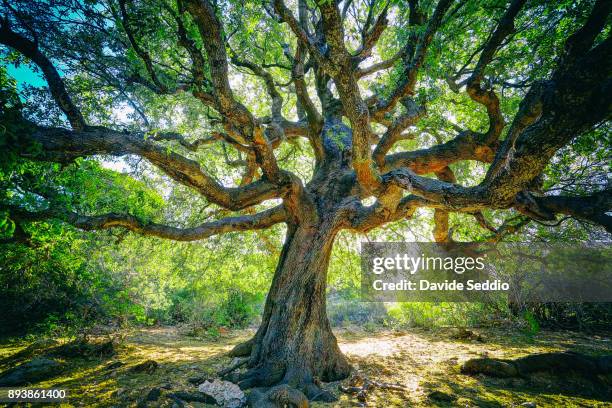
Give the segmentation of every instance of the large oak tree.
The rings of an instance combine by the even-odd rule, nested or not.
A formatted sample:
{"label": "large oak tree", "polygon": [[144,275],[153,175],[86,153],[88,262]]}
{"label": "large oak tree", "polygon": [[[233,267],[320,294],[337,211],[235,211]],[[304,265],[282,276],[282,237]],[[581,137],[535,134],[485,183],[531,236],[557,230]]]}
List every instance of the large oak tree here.
{"label": "large oak tree", "polygon": [[[51,98],[64,115],[63,123],[53,123],[52,107],[42,107],[43,116],[22,112],[21,102],[2,100],[2,119],[11,123],[9,145],[22,159],[69,164],[84,156],[135,156],[147,160],[167,177],[224,210],[217,219],[189,227],[177,227],[122,213],[83,213],[57,203],[52,192],[38,192],[41,201],[27,205],[14,198],[3,200],[1,208],[16,225],[14,239],[27,239],[23,224],[52,218],[85,230],[120,228],[167,239],[193,241],[228,232],[263,229],[285,222],[286,236],[266,302],[260,328],[251,340],[236,347],[232,355],[245,357],[246,372],[235,378],[242,388],[288,383],[311,399],[330,399],[317,384],[347,377],[351,366],[339,349],[326,315],[326,282],[330,253],[339,230],[366,232],[397,220],[410,219],[418,208],[433,208],[434,240],[445,244],[453,240],[449,213],[465,213],[490,231],[495,242],[533,219],[539,222],[556,221],[559,214],[602,226],[612,233],[612,193],[600,178],[583,195],[544,191],[544,174],[573,140],[597,132],[608,138],[612,88],[612,39],[609,34],[612,1],[548,2],[544,1],[312,0],[237,1],[229,0],[55,0],[8,0],[0,8],[0,40],[9,59],[31,63],[44,76]],[[200,153],[211,146],[221,146],[225,165],[243,172],[239,182],[216,172]],[[496,227],[487,218],[487,211],[506,210],[522,214]],[[284,165],[288,145],[302,167],[312,164],[308,178]],[[130,111],[130,120],[112,123],[113,112]],[[473,185],[465,185],[456,171],[472,173]],[[101,106],[111,106],[111,114],[103,115]],[[44,104],[33,97],[25,105]]]}

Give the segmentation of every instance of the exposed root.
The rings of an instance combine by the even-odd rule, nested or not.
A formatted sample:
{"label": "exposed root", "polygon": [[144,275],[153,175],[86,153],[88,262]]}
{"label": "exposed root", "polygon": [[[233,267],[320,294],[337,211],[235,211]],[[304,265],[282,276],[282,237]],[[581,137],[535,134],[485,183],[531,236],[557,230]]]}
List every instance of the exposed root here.
{"label": "exposed root", "polygon": [[249,340],[245,342],[241,343],[240,343],[233,348],[228,354],[231,357],[247,357],[250,355],[253,348],[255,342],[255,338],[254,337]]}
{"label": "exposed root", "polygon": [[368,378],[358,373],[352,375],[348,381],[347,385],[339,385],[339,390],[344,393],[356,396],[357,399],[362,402],[366,402],[369,394],[373,390],[377,388],[380,389],[386,389],[405,392],[406,388],[399,384],[393,384],[380,382],[368,379]]}
{"label": "exposed root", "polygon": [[308,399],[305,394],[300,391],[285,384],[273,387],[266,390],[258,389],[253,389],[248,400],[249,407],[260,408],[281,408],[285,407],[300,408],[307,408],[309,405]]}
{"label": "exposed root", "polygon": [[285,373],[285,367],[281,365],[266,364],[266,365],[256,367],[248,370],[238,377],[238,384],[242,390],[256,387],[269,387],[280,383]]}
{"label": "exposed root", "polygon": [[472,359],[465,362],[461,368],[461,372],[465,374],[483,374],[496,377],[514,377],[523,376],[534,372],[549,371],[557,373],[568,371],[576,371],[588,376],[612,373],[612,356],[590,356],[572,352],[554,352],[550,353],[545,353],[535,354],[513,360],[482,358]]}
{"label": "exposed root", "polygon": [[330,392],[322,388],[321,384],[315,378],[315,382],[306,385],[302,387],[302,390],[307,397],[310,401],[333,402],[337,401],[337,397]]}
{"label": "exposed root", "polygon": [[248,401],[250,407],[263,408],[277,408],[292,407],[299,408],[308,407],[310,401],[332,402],[337,401],[337,397],[330,392],[321,388],[321,387],[313,382],[304,386],[297,388],[292,387],[286,384],[279,385],[269,388],[256,388],[251,391]]}
{"label": "exposed root", "polygon": [[249,359],[247,358],[235,358],[229,366],[223,369],[218,371],[217,373],[219,377],[224,378],[229,374],[235,370],[241,367],[247,363]]}

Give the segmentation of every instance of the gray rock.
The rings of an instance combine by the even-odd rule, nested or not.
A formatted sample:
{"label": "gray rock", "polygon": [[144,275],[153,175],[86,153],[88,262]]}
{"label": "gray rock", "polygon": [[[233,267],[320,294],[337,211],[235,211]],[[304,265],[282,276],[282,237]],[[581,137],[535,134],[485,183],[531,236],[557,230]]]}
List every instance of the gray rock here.
{"label": "gray rock", "polygon": [[211,381],[207,381],[199,385],[198,390],[202,393],[211,397],[215,400],[217,404],[225,408],[239,408],[245,405],[247,399],[243,391],[235,384],[228,381],[216,380]]}
{"label": "gray rock", "polygon": [[157,401],[161,395],[161,389],[156,387],[157,388],[152,388],[147,395],[145,399],[147,400],[145,401]]}
{"label": "gray rock", "polygon": [[488,358],[477,358],[466,361],[462,366],[460,371],[464,374],[479,374],[481,373],[486,375],[504,378],[515,377],[519,374],[516,366],[511,362]]}
{"label": "gray rock", "polygon": [[113,370],[117,368],[121,367],[126,364],[120,361],[114,361],[116,362],[112,362],[105,366],[104,370]]}
{"label": "gray rock", "polygon": [[156,361],[152,360],[147,360],[132,367],[131,367],[130,371],[136,373],[143,373],[152,374],[159,366],[159,365]]}
{"label": "gray rock", "polygon": [[215,404],[216,400],[210,396],[197,391],[195,392],[179,390],[168,394],[166,396],[174,400],[179,400],[187,402],[198,402],[210,404]]}
{"label": "gray rock", "polygon": [[35,358],[28,362],[6,371],[0,376],[0,386],[19,386],[39,382],[58,375],[65,369],[65,366],[57,361],[51,359],[39,357],[40,358]]}

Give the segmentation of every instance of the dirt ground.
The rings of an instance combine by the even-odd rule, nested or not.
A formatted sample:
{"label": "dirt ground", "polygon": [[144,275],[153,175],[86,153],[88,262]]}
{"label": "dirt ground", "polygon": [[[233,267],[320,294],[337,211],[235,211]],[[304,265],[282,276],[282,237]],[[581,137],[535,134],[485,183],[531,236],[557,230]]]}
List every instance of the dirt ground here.
{"label": "dirt ground", "polygon": [[[474,329],[471,334],[453,329],[430,331],[415,329],[400,332],[384,330],[367,332],[359,328],[344,328],[336,331],[342,351],[348,355],[356,370],[372,380],[402,385],[404,390],[375,389],[367,395],[365,405],[354,396],[338,392],[339,383],[330,383],[325,386],[339,397],[338,402],[330,404],[314,403],[314,407],[430,407],[435,406],[462,407],[510,407],[514,406],[561,407],[612,407],[609,391],[612,387],[612,378],[599,376],[588,379],[574,374],[541,373],[525,378],[501,379],[461,374],[459,368],[464,361],[476,357],[514,358],[537,352],[570,350],[595,355],[612,354],[611,335],[591,335],[569,332],[542,332],[532,337],[519,332],[489,329]],[[188,379],[213,377],[217,371],[231,362],[224,354],[236,344],[254,334],[252,330],[228,331],[215,338],[196,338],[185,335],[172,327],[139,330],[124,334],[113,356],[73,356],[65,359],[67,370],[54,378],[31,385],[42,388],[68,388],[70,395],[68,403],[61,406],[107,407],[139,406],[144,407],[172,407],[175,402],[163,395],[177,391],[195,392],[196,388]],[[31,359],[33,355],[19,357],[31,343],[21,341],[5,341],[0,346],[0,372]],[[147,360],[158,362],[158,368],[136,374],[132,367]],[[143,402],[152,389],[159,389],[162,395],[155,401]],[[209,407],[203,403],[185,403],[185,407]],[[49,351],[43,348],[33,353],[40,356]]]}

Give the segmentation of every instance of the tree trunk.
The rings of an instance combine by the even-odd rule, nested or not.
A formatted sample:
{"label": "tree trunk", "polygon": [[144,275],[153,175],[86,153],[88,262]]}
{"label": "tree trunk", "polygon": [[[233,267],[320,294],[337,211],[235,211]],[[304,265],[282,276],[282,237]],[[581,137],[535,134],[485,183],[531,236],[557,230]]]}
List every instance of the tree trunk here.
{"label": "tree trunk", "polygon": [[336,231],[329,223],[323,222],[316,225],[289,226],[287,236],[266,302],[261,326],[253,339],[235,348],[231,353],[235,356],[249,356],[248,371],[239,377],[240,388],[266,387],[278,384],[287,384],[302,391],[310,399],[330,400],[332,396],[322,392],[316,384],[318,380],[331,381],[347,378],[351,367],[339,348],[332,332],[326,313],[326,282],[329,259]]}

